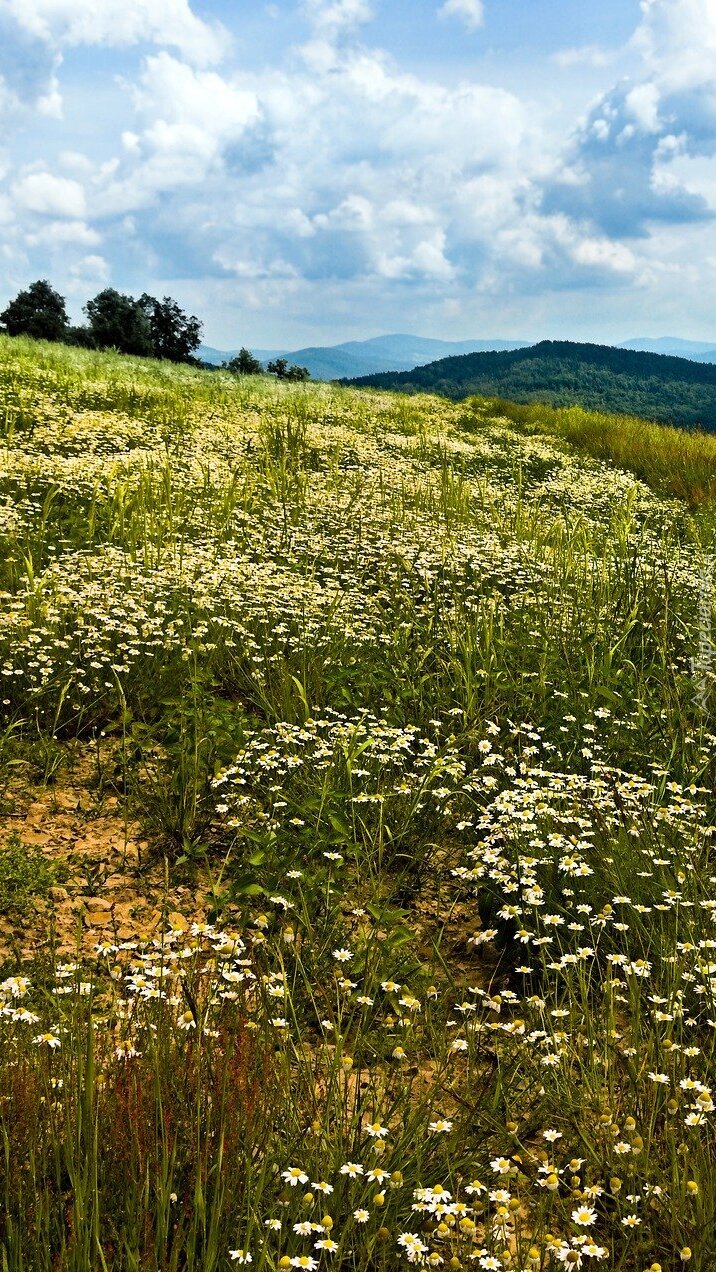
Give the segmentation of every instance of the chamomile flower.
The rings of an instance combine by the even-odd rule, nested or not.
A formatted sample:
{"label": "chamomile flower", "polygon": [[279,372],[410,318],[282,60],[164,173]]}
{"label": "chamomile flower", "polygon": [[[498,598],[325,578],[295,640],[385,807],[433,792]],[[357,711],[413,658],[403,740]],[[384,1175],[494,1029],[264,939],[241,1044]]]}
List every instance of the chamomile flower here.
{"label": "chamomile flower", "polygon": [[587,1206],[583,1206],[576,1209],[571,1212],[572,1221],[580,1226],[590,1226],[596,1221],[597,1213],[595,1209]]}
{"label": "chamomile flower", "polygon": [[304,1184],[308,1183],[309,1179],[308,1175],[300,1168],[296,1167],[292,1167],[281,1172],[281,1176],[284,1181],[292,1187],[296,1187],[299,1183]]}

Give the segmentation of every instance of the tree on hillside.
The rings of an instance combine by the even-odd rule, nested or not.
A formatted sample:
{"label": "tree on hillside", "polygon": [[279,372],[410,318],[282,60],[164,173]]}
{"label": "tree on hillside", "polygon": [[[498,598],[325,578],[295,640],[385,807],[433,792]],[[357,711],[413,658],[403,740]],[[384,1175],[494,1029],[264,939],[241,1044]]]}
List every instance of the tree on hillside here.
{"label": "tree on hillside", "polygon": [[0,321],[10,336],[26,335],[38,339],[60,341],[66,335],[69,325],[64,298],[52,288],[48,280],[38,280],[17,295],[0,315]]}
{"label": "tree on hillside", "polygon": [[129,295],[122,294],[112,288],[105,288],[83,307],[89,321],[88,329],[93,343],[98,348],[112,348],[122,353],[146,356],[153,356],[152,332],[149,318],[142,304]]}
{"label": "tree on hillside", "polygon": [[160,301],[144,292],[138,303],[143,310],[149,323],[153,355],[158,358],[178,362],[190,360],[201,341],[202,324],[196,316],[186,314],[171,297],[165,297]]}
{"label": "tree on hillside", "polygon": [[224,368],[233,374],[244,375],[262,374],[263,368],[261,362],[247,349],[242,347],[238,354],[222,365]]}
{"label": "tree on hillside", "polygon": [[89,349],[97,348],[90,329],[86,326],[73,326],[69,326],[63,339],[63,342],[71,346]]}
{"label": "tree on hillside", "polygon": [[267,363],[267,369],[269,373],[275,374],[278,379],[294,381],[302,381],[310,378],[310,374],[307,368],[296,365],[289,366],[287,358],[279,357]]}

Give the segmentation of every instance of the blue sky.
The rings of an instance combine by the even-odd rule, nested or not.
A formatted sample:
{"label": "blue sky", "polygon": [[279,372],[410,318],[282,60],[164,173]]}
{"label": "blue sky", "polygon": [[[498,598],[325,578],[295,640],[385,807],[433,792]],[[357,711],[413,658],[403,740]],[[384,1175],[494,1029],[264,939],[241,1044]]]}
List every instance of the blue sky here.
{"label": "blue sky", "polygon": [[65,294],[74,317],[102,286],[172,295],[204,320],[206,341],[221,346],[297,347],[399,331],[450,338],[557,337],[611,341],[666,334],[716,341],[712,298],[716,282],[716,5],[708,0],[387,0],[0,0],[0,305],[36,277],[48,277]]}

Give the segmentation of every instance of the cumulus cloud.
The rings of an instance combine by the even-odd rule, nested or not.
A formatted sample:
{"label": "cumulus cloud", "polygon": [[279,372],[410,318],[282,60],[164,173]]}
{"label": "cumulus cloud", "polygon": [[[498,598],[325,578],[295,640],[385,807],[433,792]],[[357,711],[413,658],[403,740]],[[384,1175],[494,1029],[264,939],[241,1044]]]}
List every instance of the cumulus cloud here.
{"label": "cumulus cloud", "polygon": [[588,220],[613,237],[648,238],[656,223],[679,225],[711,220],[716,210],[702,182],[701,189],[683,180],[677,159],[716,154],[716,85],[712,74],[716,58],[716,8],[711,0],[641,0],[642,18],[630,44],[640,57],[639,77],[618,83],[601,96],[577,130],[561,171],[545,192],[545,208]]}
{"label": "cumulus cloud", "polygon": [[28,211],[52,217],[63,217],[81,219],[86,215],[86,198],[83,186],[75,180],[56,176],[46,171],[27,174],[13,185],[12,193],[19,207]]}
{"label": "cumulus cloud", "polygon": [[572,46],[561,49],[552,55],[552,59],[560,68],[568,68],[579,65],[586,65],[592,67],[599,68],[608,66],[615,60],[616,54],[615,50],[605,48],[599,45],[591,44],[592,45]]}
{"label": "cumulus cloud", "polygon": [[[386,53],[365,45],[365,24],[380,16],[381,6],[365,0],[296,0],[296,11],[310,24],[310,41],[256,72],[217,63],[223,48],[217,30],[195,16],[186,0],[132,0],[107,0],[0,0],[0,12],[38,57],[33,74],[7,91],[36,97],[68,43],[152,42],[175,47],[142,51],[138,69],[124,64],[113,140],[100,158],[82,154],[77,138],[65,137],[58,158],[22,168],[0,205],[4,239],[31,258],[65,259],[78,296],[83,283],[111,276],[111,262],[132,263],[141,284],[181,278],[187,306],[287,311],[310,324],[316,311],[376,323],[375,314],[432,312],[472,314],[483,299],[533,297],[595,287],[614,294],[666,277],[657,252],[676,258],[669,234],[680,226],[706,227],[716,192],[708,161],[716,151],[716,98],[696,42],[711,38],[698,24],[709,12],[695,0],[645,0],[630,54],[636,73],[603,92],[567,138],[532,99],[481,80],[476,72],[463,80],[408,72]],[[433,12],[475,28],[484,16],[477,0],[436,0]],[[589,50],[565,51],[554,60],[565,69],[581,60],[606,68],[608,56],[592,45]],[[671,21],[674,8],[691,27],[691,44]],[[675,40],[678,69],[671,64],[668,41]]]}
{"label": "cumulus cloud", "polygon": [[106,283],[110,275],[110,270],[108,262],[103,256],[96,254],[90,254],[82,257],[71,266],[70,276],[77,281],[78,289],[82,289],[85,285]]}
{"label": "cumulus cloud", "polygon": [[[611,247],[605,229],[597,230],[579,207],[572,218],[563,209],[540,206],[543,184],[560,162],[559,145],[549,142],[540,119],[512,92],[479,82],[445,84],[401,70],[388,56],[347,41],[334,43],[326,66],[298,62],[254,76],[198,69],[164,51],[146,59],[138,82],[126,86],[133,114],[125,117],[118,155],[87,184],[94,212],[106,218],[133,215],[132,241],[145,244],[155,270],[168,276],[179,268],[184,277],[232,277],[241,304],[273,304],[283,282],[295,304],[314,287],[327,296],[340,279],[345,297],[367,295],[369,290],[444,298],[503,292],[533,275],[535,288],[576,279],[622,279],[637,268],[630,250]],[[349,0],[340,5],[313,3],[313,18],[323,15],[335,35],[368,16],[368,6]],[[630,119],[647,116],[651,100],[645,94],[632,100]],[[64,156],[68,169],[82,171],[77,155]],[[584,176],[573,173],[577,190]]]}
{"label": "cumulus cloud", "polygon": [[147,123],[138,143],[158,151],[191,151],[203,156],[210,156],[230,140],[240,137],[247,127],[255,123],[260,115],[258,101],[254,92],[212,71],[198,71],[166,53],[161,53],[146,60],[139,85],[133,92],[136,108]]}
{"label": "cumulus cloud", "polygon": [[632,274],[636,263],[634,255],[630,249],[623,244],[603,238],[586,237],[574,244],[572,252],[573,259],[579,264],[592,267],[603,268],[620,273]]}
{"label": "cumulus cloud", "polygon": [[703,85],[713,86],[716,57],[716,8],[711,0],[641,0],[642,20],[635,34],[633,44],[640,52],[647,67],[668,90],[677,91]]}
{"label": "cumulus cloud", "polygon": [[198,18],[192,11],[188,0],[0,0],[0,15],[14,19],[21,32],[58,50],[68,46],[86,44],[118,46],[140,43],[155,43],[176,47],[189,62],[201,65],[219,61],[226,50],[226,34],[217,25],[210,25]]}
{"label": "cumulus cloud", "polygon": [[130,211],[152,202],[155,197],[179,188],[199,184],[230,147],[235,149],[253,128],[260,124],[260,106],[254,92],[212,71],[197,69],[163,51],[146,59],[138,84],[129,85],[139,129],[124,130],[121,137],[123,154],[107,172],[108,180],[100,183],[94,206],[105,215]]}
{"label": "cumulus cloud", "polygon": [[100,233],[82,221],[76,220],[69,221],[52,221],[43,223],[39,229],[28,232],[25,236],[25,241],[28,246],[53,249],[79,246],[84,248],[98,245],[101,241]]}
{"label": "cumulus cloud", "polygon": [[304,63],[316,76],[332,72],[339,66],[341,54],[339,50],[349,44],[359,28],[374,18],[374,9],[370,0],[304,0],[302,8],[311,28],[311,38],[300,50]]}
{"label": "cumulus cloud", "polygon": [[659,107],[660,103],[660,94],[658,86],[653,81],[637,85],[625,93],[624,104],[626,110],[633,118],[642,131],[649,133],[657,133],[660,129]]}
{"label": "cumulus cloud", "polygon": [[482,0],[445,0],[438,12],[439,16],[444,18],[451,17],[456,17],[462,20],[469,29],[475,29],[481,25],[484,19],[484,10]]}
{"label": "cumulus cloud", "polygon": [[373,5],[367,0],[306,0],[305,11],[312,25],[319,34],[330,39],[335,38],[338,34],[348,32],[371,20],[374,15]]}

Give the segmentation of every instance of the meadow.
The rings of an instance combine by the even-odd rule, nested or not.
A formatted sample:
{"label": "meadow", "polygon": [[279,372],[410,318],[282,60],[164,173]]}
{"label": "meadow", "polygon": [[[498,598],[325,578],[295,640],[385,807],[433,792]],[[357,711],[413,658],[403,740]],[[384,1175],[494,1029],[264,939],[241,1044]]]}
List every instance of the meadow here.
{"label": "meadow", "polygon": [[700,456],[699,493],[664,488],[658,456],[676,445],[671,430],[649,425],[654,471],[615,464],[618,429],[596,457],[585,440],[481,404],[230,375],[0,338],[0,941],[0,1267],[3,1272],[223,1272],[227,1269],[398,1269],[710,1271],[716,1266],[713,1067],[716,1042],[716,864],[714,860],[713,567],[710,454]]}

